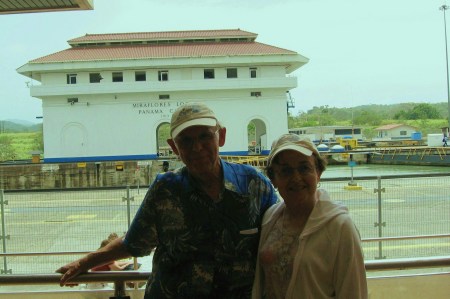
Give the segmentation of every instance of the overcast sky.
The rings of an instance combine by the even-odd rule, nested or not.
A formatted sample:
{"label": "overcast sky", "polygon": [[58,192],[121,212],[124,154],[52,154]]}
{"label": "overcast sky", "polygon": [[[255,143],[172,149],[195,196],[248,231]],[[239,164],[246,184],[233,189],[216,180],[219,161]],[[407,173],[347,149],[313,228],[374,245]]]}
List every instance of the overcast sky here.
{"label": "overcast sky", "polygon": [[[293,74],[298,77],[298,87],[290,91],[297,106],[291,112],[306,111],[314,106],[349,107],[370,104],[386,104],[406,102],[447,102],[445,55],[444,17],[439,8],[445,0],[380,0],[376,1],[358,0],[193,0],[94,0],[94,11],[81,11],[0,15],[1,32],[0,63],[0,120],[17,119],[39,122],[35,117],[42,115],[41,100],[31,97],[26,84],[29,79],[17,73],[16,69],[33,59],[63,50],[69,47],[67,40],[87,34],[186,30],[229,29],[238,28],[258,34],[257,41],[295,51],[311,60]],[[450,9],[446,16],[450,24]]]}

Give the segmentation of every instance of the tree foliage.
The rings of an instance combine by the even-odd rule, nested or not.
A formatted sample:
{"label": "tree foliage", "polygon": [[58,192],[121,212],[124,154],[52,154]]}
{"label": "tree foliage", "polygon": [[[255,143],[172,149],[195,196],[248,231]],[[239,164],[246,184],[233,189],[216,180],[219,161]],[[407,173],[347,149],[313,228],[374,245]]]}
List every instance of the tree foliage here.
{"label": "tree foliage", "polygon": [[371,113],[368,111],[364,110],[358,115],[353,119],[353,124],[358,125],[365,125],[378,126],[382,123],[382,119],[381,115],[375,113]]}
{"label": "tree foliage", "polygon": [[400,111],[394,115],[394,119],[419,120],[420,119],[438,119],[442,117],[436,107],[431,106],[430,104],[424,103],[423,104],[419,104],[415,106],[411,109],[407,111],[403,110]]}

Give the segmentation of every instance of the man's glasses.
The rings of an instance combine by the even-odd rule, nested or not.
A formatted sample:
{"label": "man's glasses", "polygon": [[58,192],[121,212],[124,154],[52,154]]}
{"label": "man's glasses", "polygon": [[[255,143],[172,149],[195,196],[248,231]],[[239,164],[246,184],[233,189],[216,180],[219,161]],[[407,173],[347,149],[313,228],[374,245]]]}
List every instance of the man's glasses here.
{"label": "man's glasses", "polygon": [[202,133],[197,137],[194,138],[186,136],[182,136],[175,138],[175,141],[177,145],[181,148],[186,149],[191,149],[195,142],[197,142],[203,145],[209,144],[210,143],[215,140],[216,134],[218,132],[218,128],[214,132],[208,131]]}

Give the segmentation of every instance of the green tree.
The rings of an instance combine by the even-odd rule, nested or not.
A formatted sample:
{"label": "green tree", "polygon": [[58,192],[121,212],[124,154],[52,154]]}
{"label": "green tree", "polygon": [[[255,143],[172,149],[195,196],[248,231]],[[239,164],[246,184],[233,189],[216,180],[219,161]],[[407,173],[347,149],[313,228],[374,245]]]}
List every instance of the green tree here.
{"label": "green tree", "polygon": [[408,113],[403,110],[402,110],[398,112],[394,115],[394,119],[399,120],[404,119],[408,119]]}
{"label": "green tree", "polygon": [[360,114],[354,117],[353,122],[356,125],[366,125],[377,126],[381,124],[382,119],[380,115],[379,114],[367,111],[362,111]]}
{"label": "green tree", "polygon": [[377,136],[377,132],[372,128],[365,128],[362,130],[363,136],[367,139],[372,139]]}
{"label": "green tree", "polygon": [[410,114],[410,119],[436,119],[440,118],[440,114],[438,110],[434,107],[429,104],[424,103],[418,105],[413,108]]}
{"label": "green tree", "polygon": [[441,118],[440,114],[436,107],[426,103],[422,103],[415,106],[411,109],[407,111],[402,110],[398,112],[394,115],[394,119],[406,119],[410,120],[427,119],[437,119]]}

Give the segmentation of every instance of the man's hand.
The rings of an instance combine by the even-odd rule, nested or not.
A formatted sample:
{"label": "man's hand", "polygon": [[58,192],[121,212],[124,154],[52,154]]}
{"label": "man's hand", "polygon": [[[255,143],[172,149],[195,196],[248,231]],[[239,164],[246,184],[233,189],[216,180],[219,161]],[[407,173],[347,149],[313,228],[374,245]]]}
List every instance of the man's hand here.
{"label": "man's hand", "polygon": [[73,283],[68,283],[70,280],[82,273],[86,273],[89,269],[83,267],[81,261],[77,260],[61,267],[55,271],[55,272],[63,274],[61,277],[60,282],[60,286],[69,286],[73,287],[79,284]]}

